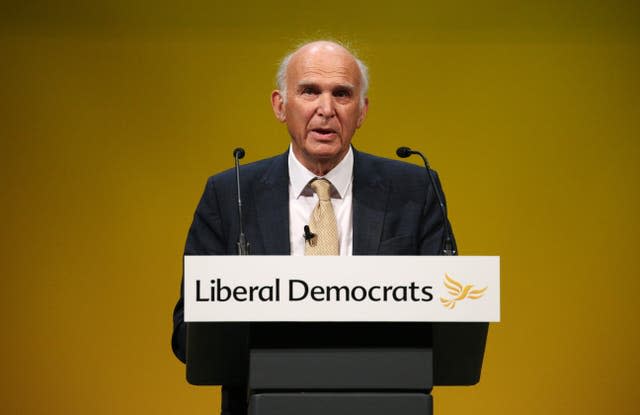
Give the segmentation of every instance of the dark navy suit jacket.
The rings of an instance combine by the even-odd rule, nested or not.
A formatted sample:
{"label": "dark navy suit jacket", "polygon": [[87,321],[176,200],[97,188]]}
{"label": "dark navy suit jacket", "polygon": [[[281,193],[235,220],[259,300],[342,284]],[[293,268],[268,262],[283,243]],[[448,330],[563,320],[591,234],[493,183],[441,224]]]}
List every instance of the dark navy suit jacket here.
{"label": "dark navy suit jacket", "polygon": [[[425,169],[408,163],[382,158],[354,150],[353,207],[353,255],[437,255],[441,252],[444,234],[443,217],[438,204],[437,197],[427,177]],[[241,183],[245,234],[250,244],[251,254],[260,255],[290,255],[288,175],[288,152],[281,155],[242,166]],[[235,171],[231,169],[209,178],[203,195],[196,210],[186,243],[185,255],[236,255],[239,230]],[[180,360],[185,361],[186,333],[183,310],[182,293],[174,311],[173,351]]]}

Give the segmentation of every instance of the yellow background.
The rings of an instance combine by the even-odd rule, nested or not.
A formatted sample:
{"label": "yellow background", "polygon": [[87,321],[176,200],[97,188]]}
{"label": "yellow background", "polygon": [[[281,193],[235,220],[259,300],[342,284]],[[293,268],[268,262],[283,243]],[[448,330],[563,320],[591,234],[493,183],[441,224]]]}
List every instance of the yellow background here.
{"label": "yellow background", "polygon": [[2,321],[0,351],[2,413],[13,414],[212,414],[218,403],[218,389],[189,386],[184,379],[184,368],[170,351],[171,311],[178,294],[184,238],[207,176],[232,165],[231,149],[243,145],[249,162],[286,150],[287,132],[272,116],[268,98],[279,58],[300,40],[328,36],[349,40],[371,68],[370,113],[353,142],[359,149],[394,158],[395,147],[406,144],[423,150],[442,177],[461,254],[502,256],[502,322],[491,327],[481,384],[471,388],[439,388],[434,391],[436,414],[607,414],[638,413],[639,339],[638,198],[640,110],[640,8],[635,1],[519,1],[460,2],[448,7],[429,2],[298,2],[285,0],[266,5],[228,1],[148,2],[123,0],[96,2],[3,2],[0,11],[0,132]]}

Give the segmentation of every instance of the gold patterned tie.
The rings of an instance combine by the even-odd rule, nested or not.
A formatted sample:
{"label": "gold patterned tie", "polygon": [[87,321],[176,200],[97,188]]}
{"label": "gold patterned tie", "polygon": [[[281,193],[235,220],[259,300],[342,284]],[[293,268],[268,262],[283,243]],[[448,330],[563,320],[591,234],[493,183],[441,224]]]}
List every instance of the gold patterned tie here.
{"label": "gold patterned tie", "polygon": [[305,255],[339,255],[339,247],[337,223],[330,196],[330,191],[331,183],[325,179],[315,179],[310,184],[310,186],[318,196],[319,200],[312,213],[309,223],[310,231],[316,235],[305,244]]}

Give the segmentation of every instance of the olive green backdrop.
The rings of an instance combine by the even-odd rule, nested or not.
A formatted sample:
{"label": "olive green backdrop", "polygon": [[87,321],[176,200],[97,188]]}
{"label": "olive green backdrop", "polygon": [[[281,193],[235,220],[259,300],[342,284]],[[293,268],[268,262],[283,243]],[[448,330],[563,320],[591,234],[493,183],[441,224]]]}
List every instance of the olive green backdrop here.
{"label": "olive green backdrop", "polygon": [[286,150],[287,132],[272,116],[269,98],[279,57],[301,40],[327,36],[349,41],[371,67],[370,113],[353,142],[359,149],[391,157],[399,144],[423,149],[442,177],[461,254],[502,256],[502,322],[491,327],[481,384],[471,388],[436,388],[436,414],[571,414],[637,414],[640,370],[638,316],[639,267],[640,7],[633,1],[456,2],[454,7],[428,2],[299,2],[283,0],[272,4],[203,1],[3,2],[0,8],[0,68],[1,291],[0,394],[4,414],[211,414],[218,408],[219,390],[186,385],[183,366],[170,353],[171,311],[178,294],[183,242],[207,176],[232,166],[231,149],[241,144],[249,162]]}

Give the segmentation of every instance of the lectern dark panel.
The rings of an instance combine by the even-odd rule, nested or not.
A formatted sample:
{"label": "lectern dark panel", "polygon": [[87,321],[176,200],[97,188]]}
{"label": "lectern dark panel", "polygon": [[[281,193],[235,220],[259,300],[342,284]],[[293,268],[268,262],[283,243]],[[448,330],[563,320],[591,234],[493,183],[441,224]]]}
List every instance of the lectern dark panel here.
{"label": "lectern dark panel", "polygon": [[421,391],[425,393],[433,388],[433,365],[431,349],[381,348],[372,349],[360,348],[338,349],[329,348],[317,349],[251,349],[250,355],[249,390],[254,391],[317,391],[321,390],[360,391]]}
{"label": "lectern dark panel", "polygon": [[189,383],[196,385],[213,385],[246,386],[248,374],[249,338],[249,323],[187,323],[187,379]]}
{"label": "lectern dark panel", "polygon": [[414,393],[389,393],[385,394],[363,393],[273,393],[252,395],[249,405],[249,415],[347,415],[361,414],[374,415],[431,415],[433,410],[433,403],[431,395]]}
{"label": "lectern dark panel", "polygon": [[317,323],[251,323],[250,343],[253,348],[314,348],[387,348],[392,347],[423,348],[432,346],[432,338],[431,323],[377,323],[349,322],[345,323],[325,322]]}
{"label": "lectern dark panel", "polygon": [[488,327],[488,323],[278,323],[188,323],[187,328],[187,381],[197,385],[216,385],[243,386],[247,384],[249,353],[249,348],[433,348],[434,370],[434,385],[472,385],[479,381]]}
{"label": "lectern dark panel", "polygon": [[489,323],[433,323],[434,380],[435,384],[443,386],[448,385],[473,385],[479,383],[488,331]]}

